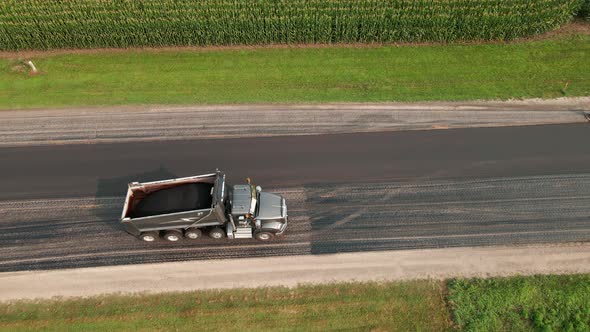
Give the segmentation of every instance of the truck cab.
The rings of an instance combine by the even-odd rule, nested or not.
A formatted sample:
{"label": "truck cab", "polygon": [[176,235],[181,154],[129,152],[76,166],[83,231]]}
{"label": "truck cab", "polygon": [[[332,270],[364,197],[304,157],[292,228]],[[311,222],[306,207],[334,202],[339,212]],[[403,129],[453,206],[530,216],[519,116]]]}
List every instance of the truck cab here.
{"label": "truck cab", "polygon": [[229,204],[230,210],[229,214],[237,230],[243,227],[247,227],[253,230],[254,237],[260,240],[268,240],[277,235],[283,234],[287,226],[287,208],[285,199],[282,196],[265,192],[259,186],[255,187],[249,183],[244,185],[234,185],[231,191],[229,199]]}

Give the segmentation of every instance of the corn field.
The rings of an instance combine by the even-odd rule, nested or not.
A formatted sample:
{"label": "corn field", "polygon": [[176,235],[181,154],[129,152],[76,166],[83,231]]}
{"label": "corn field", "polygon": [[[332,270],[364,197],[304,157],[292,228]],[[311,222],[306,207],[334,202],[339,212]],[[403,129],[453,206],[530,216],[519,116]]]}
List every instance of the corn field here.
{"label": "corn field", "polygon": [[184,46],[313,43],[364,43],[469,41],[478,40],[507,40],[540,33],[553,29],[570,20],[581,6],[581,0],[0,0],[0,50],[79,48]]}
{"label": "corn field", "polygon": [[590,0],[583,0],[583,2],[580,9],[579,14],[580,17],[585,18],[588,20],[590,20]]}

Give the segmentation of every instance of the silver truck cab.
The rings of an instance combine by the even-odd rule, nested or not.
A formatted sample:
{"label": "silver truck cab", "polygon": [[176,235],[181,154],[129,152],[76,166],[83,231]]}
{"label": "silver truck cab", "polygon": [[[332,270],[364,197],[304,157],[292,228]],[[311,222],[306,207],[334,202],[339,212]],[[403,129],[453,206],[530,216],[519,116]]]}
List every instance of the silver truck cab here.
{"label": "silver truck cab", "polygon": [[253,228],[254,237],[260,240],[268,240],[275,236],[283,234],[287,227],[288,219],[286,201],[282,196],[265,192],[263,192],[259,186],[255,187],[250,184],[244,185],[234,185],[230,193],[229,203],[230,207],[230,217],[234,222],[236,228],[245,227],[249,226]]}

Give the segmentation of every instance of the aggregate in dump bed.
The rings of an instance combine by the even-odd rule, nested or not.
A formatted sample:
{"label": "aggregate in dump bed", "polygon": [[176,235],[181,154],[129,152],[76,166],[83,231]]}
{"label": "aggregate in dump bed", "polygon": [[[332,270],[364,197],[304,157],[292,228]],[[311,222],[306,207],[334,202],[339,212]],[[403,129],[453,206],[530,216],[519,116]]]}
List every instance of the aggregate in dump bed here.
{"label": "aggregate in dump bed", "polygon": [[180,185],[172,188],[162,189],[151,193],[141,200],[134,209],[130,213],[130,218],[139,218],[149,216],[179,212],[185,211],[205,209],[211,208],[212,202],[211,189],[213,185],[206,183],[191,183]]}

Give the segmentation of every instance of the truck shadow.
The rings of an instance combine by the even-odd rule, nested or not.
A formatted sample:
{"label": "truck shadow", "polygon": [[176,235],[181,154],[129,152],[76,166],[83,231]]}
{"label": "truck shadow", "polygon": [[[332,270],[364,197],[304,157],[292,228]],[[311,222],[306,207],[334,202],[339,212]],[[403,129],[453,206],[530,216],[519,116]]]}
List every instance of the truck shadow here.
{"label": "truck shadow", "polygon": [[159,168],[149,172],[138,173],[112,178],[103,178],[98,180],[97,187],[95,195],[96,203],[93,209],[93,215],[111,229],[120,232],[125,232],[119,221],[120,216],[123,206],[129,182],[145,182],[176,178],[178,176],[161,166]]}

